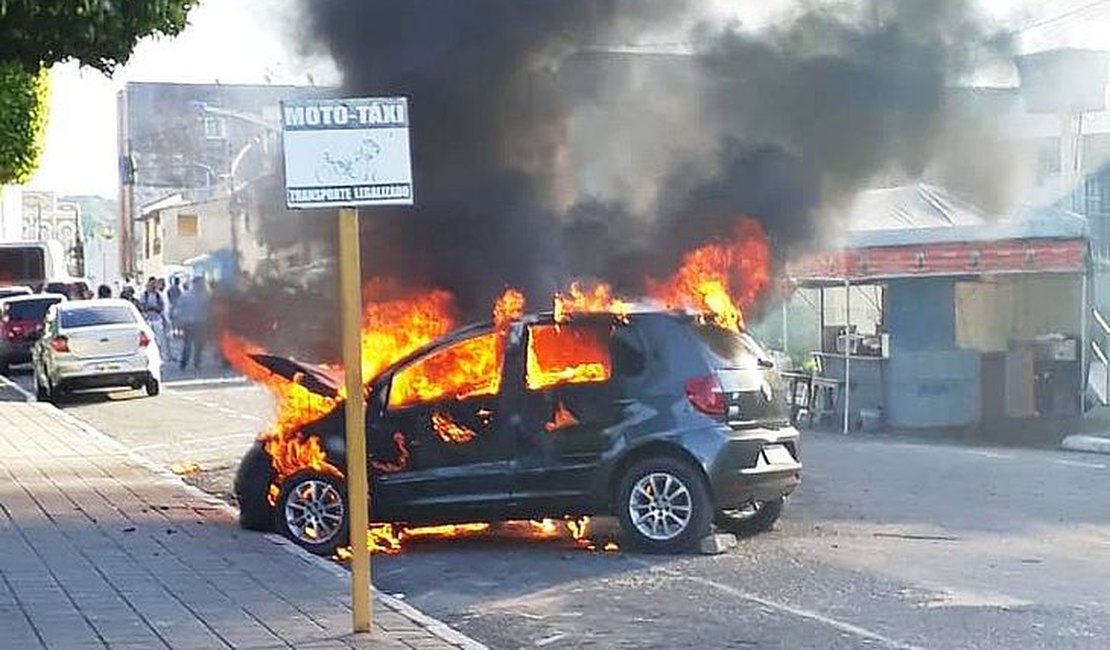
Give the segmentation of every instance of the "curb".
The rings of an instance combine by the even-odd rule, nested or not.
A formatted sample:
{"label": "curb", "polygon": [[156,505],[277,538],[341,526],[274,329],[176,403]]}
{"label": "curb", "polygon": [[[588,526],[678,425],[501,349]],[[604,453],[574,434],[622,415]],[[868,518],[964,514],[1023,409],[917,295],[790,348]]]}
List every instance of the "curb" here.
{"label": "curb", "polygon": [[[141,454],[132,450],[121,442],[73,415],[48,403],[29,401],[28,404],[40,409],[54,412],[61,419],[86,435],[116,449],[133,461],[156,474],[161,479],[182,488],[191,495],[204,501],[206,505],[211,505],[238,519],[239,509],[187,482],[164,466]],[[371,584],[372,597],[442,641],[466,650],[488,650],[487,646],[450,627],[445,623],[424,613],[412,606],[379,590]],[[350,572],[333,562],[309,552],[277,533],[266,533],[265,539],[301,560],[325,571],[335,577],[349,583]]]}
{"label": "curb", "polygon": [[1066,450],[1105,454],[1110,454],[1110,437],[1092,435],[1074,434],[1065,437],[1061,443],[1061,447]]}

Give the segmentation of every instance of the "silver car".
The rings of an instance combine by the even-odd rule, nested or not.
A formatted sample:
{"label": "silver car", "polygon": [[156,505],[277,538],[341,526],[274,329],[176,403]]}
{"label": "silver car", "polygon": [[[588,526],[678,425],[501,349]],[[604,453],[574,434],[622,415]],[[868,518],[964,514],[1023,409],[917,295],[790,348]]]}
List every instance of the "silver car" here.
{"label": "silver car", "polygon": [[34,346],[32,364],[36,395],[40,400],[57,402],[65,393],[76,390],[119,387],[144,388],[149,396],[157,395],[160,389],[162,360],[152,331],[133,304],[125,300],[113,299],[94,300],[60,303],[52,307],[47,315],[42,336]]}

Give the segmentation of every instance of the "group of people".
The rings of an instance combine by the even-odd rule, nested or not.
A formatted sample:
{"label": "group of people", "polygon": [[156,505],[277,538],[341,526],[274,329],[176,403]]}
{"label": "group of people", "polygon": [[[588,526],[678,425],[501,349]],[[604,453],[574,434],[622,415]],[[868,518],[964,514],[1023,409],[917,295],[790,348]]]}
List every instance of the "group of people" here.
{"label": "group of people", "polygon": [[[185,369],[191,360],[194,368],[199,368],[207,341],[211,322],[211,296],[204,276],[197,276],[190,282],[183,283],[180,277],[173,277],[168,286],[165,279],[152,276],[147,279],[142,293],[137,295],[133,286],[127,285],[121,289],[119,297],[134,303],[156,335],[157,343],[168,359],[178,361],[180,369]],[[112,288],[101,284],[96,295],[100,298],[112,298]],[[183,341],[179,358],[175,356],[171,342],[179,337]]]}

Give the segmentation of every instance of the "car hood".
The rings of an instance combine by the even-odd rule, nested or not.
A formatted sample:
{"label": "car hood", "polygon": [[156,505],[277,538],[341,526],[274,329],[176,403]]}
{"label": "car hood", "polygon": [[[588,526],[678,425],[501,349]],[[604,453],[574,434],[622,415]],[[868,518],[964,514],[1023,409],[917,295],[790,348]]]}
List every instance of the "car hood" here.
{"label": "car hood", "polygon": [[301,385],[308,390],[316,394],[330,398],[335,398],[339,396],[342,379],[341,371],[337,371],[320,365],[309,364],[284,357],[267,354],[251,354],[251,359],[271,372]]}

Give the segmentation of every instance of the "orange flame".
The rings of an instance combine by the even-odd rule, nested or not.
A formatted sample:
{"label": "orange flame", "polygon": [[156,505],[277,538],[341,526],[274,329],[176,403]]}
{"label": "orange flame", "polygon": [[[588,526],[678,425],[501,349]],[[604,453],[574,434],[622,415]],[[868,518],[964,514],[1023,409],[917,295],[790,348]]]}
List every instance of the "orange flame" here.
{"label": "orange flame", "polygon": [[574,540],[581,541],[586,540],[589,533],[590,518],[586,515],[575,520],[567,520],[566,525]]}
{"label": "orange flame", "polygon": [[530,390],[537,390],[560,384],[600,382],[608,380],[611,374],[611,363],[607,330],[599,327],[561,327],[557,325],[534,325],[529,328],[529,339],[527,351],[527,385]]}
{"label": "orange flame", "polygon": [[565,405],[562,400],[559,400],[551,421],[544,423],[544,429],[548,432],[554,432],[561,429],[578,425],[579,421],[573,413]]}
{"label": "orange flame", "polygon": [[649,293],[671,309],[694,310],[720,326],[736,331],[744,327],[743,310],[755,303],[770,282],[770,245],[765,232],[759,222],[742,216],[737,222],[735,238],[729,244],[718,243],[708,244],[687,253],[675,274],[666,282],[649,282]]}
{"label": "orange flame", "polygon": [[525,299],[521,292],[513,288],[509,288],[499,297],[495,304],[493,311],[493,317],[496,329],[500,330],[504,329],[515,320],[519,320],[524,314]]}
{"label": "orange flame", "polygon": [[410,455],[404,435],[399,431],[394,433],[393,440],[396,451],[396,458],[392,461],[385,461],[374,459],[370,460],[370,465],[375,469],[384,473],[394,473],[402,471],[407,465]]}
{"label": "orange flame", "polygon": [[[326,453],[315,437],[301,435],[303,427],[335,409],[344,397],[342,387],[338,399],[315,394],[297,381],[273,373],[253,360],[250,355],[265,352],[262,348],[226,332],[221,338],[221,350],[231,366],[250,379],[265,386],[273,396],[277,411],[276,423],[259,435],[275,469],[275,478],[268,495],[271,503],[276,503],[282,482],[294,473],[308,468],[340,476],[341,472],[327,461]],[[365,303],[361,336],[362,371],[364,379],[369,380],[393,363],[446,333],[454,327],[453,300],[448,293],[440,291],[406,292],[396,283],[386,280],[373,280],[364,287]],[[408,462],[408,452],[403,435],[393,438],[399,454],[395,460],[387,462],[371,461],[382,471],[400,471]],[[342,368],[331,368],[338,374]]]}
{"label": "orange flame", "polygon": [[456,342],[399,370],[393,377],[389,398],[389,407],[400,408],[419,403],[435,401],[445,397],[459,399],[498,394],[501,382],[501,360],[503,356],[503,336],[495,331],[483,335]]}
{"label": "orange flame", "polygon": [[226,359],[240,372],[269,390],[277,406],[277,416],[274,424],[260,435],[275,472],[274,483],[269,487],[268,498],[271,504],[276,504],[282,482],[296,472],[308,468],[342,477],[342,473],[327,461],[326,454],[316,437],[302,437],[301,430],[304,425],[323,416],[336,407],[337,400],[315,394],[301,384],[271,372],[251,359],[249,355],[263,352],[260,348],[244,340],[225,333],[221,339],[221,348]]}
{"label": "orange flame", "polygon": [[363,379],[367,381],[377,376],[382,370],[431,342],[443,336],[455,327],[454,302],[450,294],[444,291],[406,292],[395,282],[385,279],[373,279],[363,287],[364,305],[361,338],[361,358]]}
{"label": "orange flame", "polygon": [[449,413],[441,411],[432,412],[431,419],[432,428],[443,442],[450,444],[460,444],[472,441],[477,435],[475,431],[457,423]]}
{"label": "orange flame", "polygon": [[[523,521],[508,521],[496,524],[482,522],[408,527],[400,527],[390,524],[371,524],[367,531],[366,541],[368,550],[372,553],[381,553],[392,555],[402,552],[407,541],[440,539],[440,540],[466,538],[488,535],[494,535],[517,539],[551,540],[569,537],[578,547],[592,551],[598,548],[589,538],[590,517],[581,517],[576,519],[554,520],[550,519]],[[336,550],[336,559],[347,560],[351,557],[350,547],[343,547]],[[618,546],[610,540],[604,546],[604,550],[610,552],[618,550]]]}
{"label": "orange flame", "polygon": [[572,282],[567,292],[556,293],[554,299],[554,320],[558,323],[566,322],[573,314],[584,313],[611,313],[622,319],[627,319],[634,305],[615,297],[611,285],[600,283],[584,289],[579,282]]}

